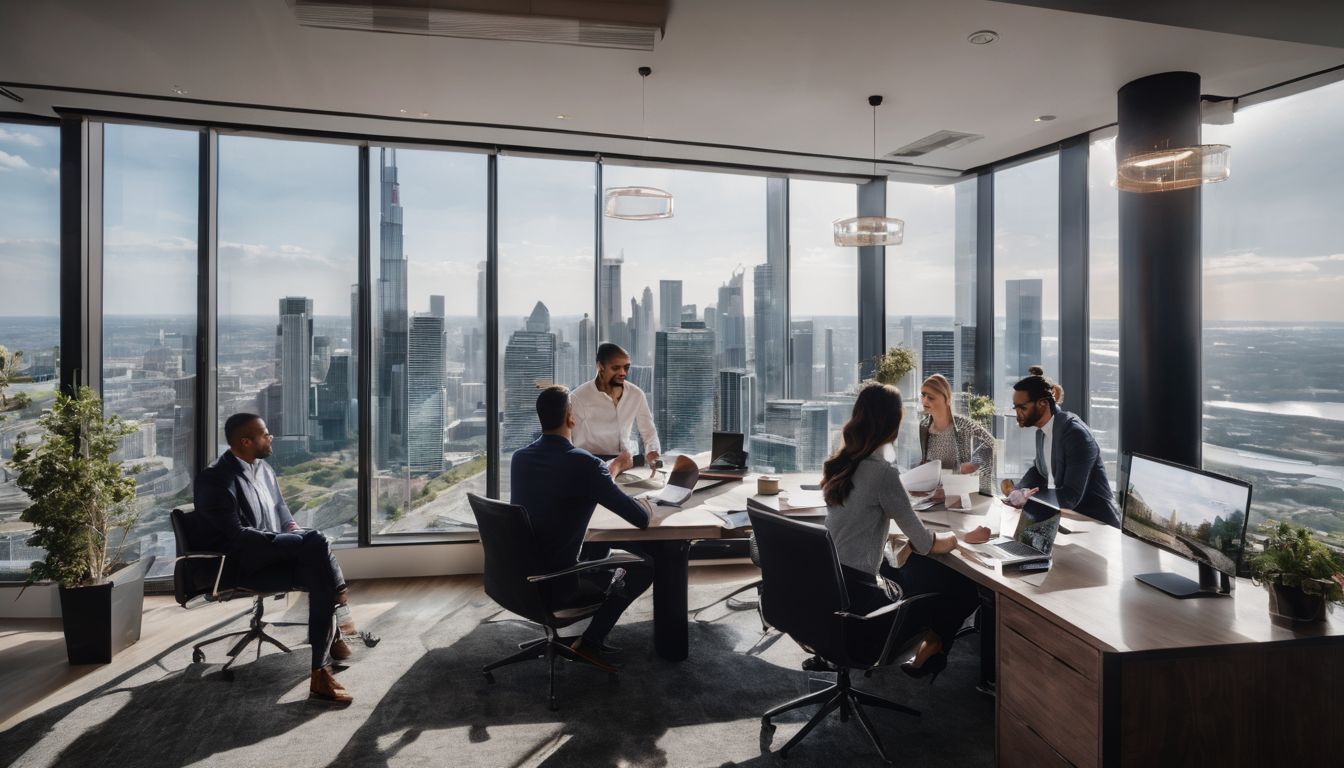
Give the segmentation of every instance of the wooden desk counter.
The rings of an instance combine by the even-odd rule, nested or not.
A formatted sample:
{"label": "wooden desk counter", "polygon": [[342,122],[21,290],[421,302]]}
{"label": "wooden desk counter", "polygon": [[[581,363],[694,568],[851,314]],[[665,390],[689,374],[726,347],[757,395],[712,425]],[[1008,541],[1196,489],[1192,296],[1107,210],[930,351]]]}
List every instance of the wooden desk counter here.
{"label": "wooden desk counter", "polygon": [[[1215,765],[1332,764],[1340,759],[1328,723],[1340,721],[1344,708],[1334,688],[1344,676],[1344,623],[1336,614],[1320,625],[1295,625],[1270,617],[1267,590],[1239,578],[1231,596],[1178,600],[1135,580],[1135,574],[1171,570],[1194,578],[1197,565],[1092,520],[1066,517],[1054,548],[1052,568],[1044,574],[1006,576],[996,562],[989,569],[961,551],[939,556],[941,560],[997,594],[995,623],[998,676],[997,754],[1000,765]],[[932,511],[920,514],[933,529],[963,532],[986,523],[997,533],[1014,530],[1018,512],[994,500],[975,496],[971,512]]]}

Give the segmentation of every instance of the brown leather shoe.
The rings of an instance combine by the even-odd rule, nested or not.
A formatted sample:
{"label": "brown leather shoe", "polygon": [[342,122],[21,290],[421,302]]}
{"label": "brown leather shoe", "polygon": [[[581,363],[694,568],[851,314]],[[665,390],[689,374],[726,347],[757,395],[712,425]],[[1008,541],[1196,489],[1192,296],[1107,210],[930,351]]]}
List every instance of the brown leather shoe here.
{"label": "brown leather shoe", "polygon": [[349,659],[353,654],[352,650],[349,645],[345,642],[341,635],[337,634],[331,645],[330,652],[331,657],[337,661],[343,661]]}
{"label": "brown leather shoe", "polygon": [[340,705],[349,705],[353,700],[353,696],[336,680],[329,667],[323,667],[312,671],[310,682],[310,700]]}

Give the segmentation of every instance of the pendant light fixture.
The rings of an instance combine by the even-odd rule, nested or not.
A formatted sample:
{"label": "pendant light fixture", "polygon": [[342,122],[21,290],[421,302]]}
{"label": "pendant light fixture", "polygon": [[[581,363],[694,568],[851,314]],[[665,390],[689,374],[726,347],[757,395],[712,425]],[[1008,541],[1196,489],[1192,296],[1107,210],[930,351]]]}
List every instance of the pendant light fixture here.
{"label": "pendant light fixture", "polygon": [[1229,146],[1224,144],[1209,144],[1196,146],[1163,149],[1134,155],[1117,164],[1116,188],[1123,191],[1146,193],[1185,189],[1229,179]]}
{"label": "pendant light fixture", "polygon": [[[904,221],[900,219],[886,216],[861,216],[833,221],[834,244],[841,247],[901,245],[903,241]],[[881,95],[868,96],[868,102],[872,110],[872,142],[873,176],[877,176],[876,163],[876,109],[884,102]]]}
{"label": "pendant light fixture", "polygon": [[[610,218],[634,221],[665,219],[673,217],[673,196],[669,192],[657,188],[641,186],[608,187],[604,195],[604,215]],[[651,67],[644,66],[637,68],[641,79],[641,135],[647,138],[645,111],[645,87],[648,77],[652,72]]]}

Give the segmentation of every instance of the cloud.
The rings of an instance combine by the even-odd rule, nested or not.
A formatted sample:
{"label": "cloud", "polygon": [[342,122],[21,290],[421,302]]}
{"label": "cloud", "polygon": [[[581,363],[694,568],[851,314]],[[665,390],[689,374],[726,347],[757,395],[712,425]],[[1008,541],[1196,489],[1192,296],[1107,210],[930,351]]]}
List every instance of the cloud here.
{"label": "cloud", "polygon": [[131,230],[118,226],[110,229],[104,240],[105,249],[110,253],[131,256],[145,256],[161,254],[167,255],[193,253],[198,249],[194,240],[178,236],[158,236]]}
{"label": "cloud", "polygon": [[336,264],[328,257],[298,245],[286,244],[275,245],[242,243],[221,240],[218,245],[219,258],[222,267],[231,263],[247,265],[279,266],[286,265],[314,265],[326,268],[336,268]]}
{"label": "cloud", "polygon": [[1205,260],[1204,269],[1205,275],[1209,277],[1259,276],[1280,275],[1308,275],[1321,272],[1321,265],[1344,263],[1344,253],[1296,258],[1292,257],[1268,257],[1254,251],[1249,251],[1211,257]]}
{"label": "cloud", "polygon": [[0,171],[20,170],[27,169],[31,167],[23,157],[0,151]]}
{"label": "cloud", "polygon": [[0,142],[7,143],[36,148],[43,145],[42,140],[37,136],[30,133],[15,131],[0,127]]}

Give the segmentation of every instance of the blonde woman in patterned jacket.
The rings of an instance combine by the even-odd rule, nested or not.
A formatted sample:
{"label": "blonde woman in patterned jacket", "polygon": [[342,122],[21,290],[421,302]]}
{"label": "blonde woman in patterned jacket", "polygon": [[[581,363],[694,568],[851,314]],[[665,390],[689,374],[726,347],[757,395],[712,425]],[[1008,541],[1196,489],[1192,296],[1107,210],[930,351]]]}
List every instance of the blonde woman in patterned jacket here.
{"label": "blonde woman in patterned jacket", "polygon": [[919,391],[923,413],[920,420],[919,434],[922,463],[937,460],[944,469],[954,469],[963,474],[979,473],[981,492],[991,493],[994,468],[994,441],[989,432],[980,424],[966,417],[952,414],[952,386],[942,374],[933,374],[924,381]]}

